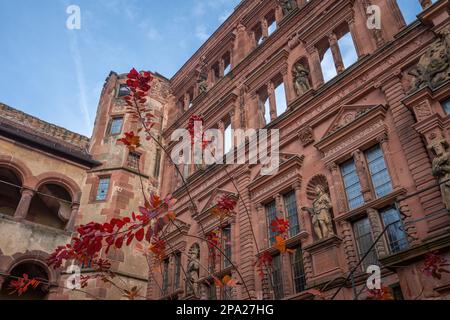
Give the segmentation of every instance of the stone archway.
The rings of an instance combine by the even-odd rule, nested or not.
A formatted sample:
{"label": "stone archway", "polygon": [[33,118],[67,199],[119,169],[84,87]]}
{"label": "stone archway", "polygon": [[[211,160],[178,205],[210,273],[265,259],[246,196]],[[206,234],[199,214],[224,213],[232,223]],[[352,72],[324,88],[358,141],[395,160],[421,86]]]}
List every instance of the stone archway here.
{"label": "stone archway", "polygon": [[9,216],[13,216],[21,200],[22,178],[16,171],[8,167],[0,165],[0,214]]}

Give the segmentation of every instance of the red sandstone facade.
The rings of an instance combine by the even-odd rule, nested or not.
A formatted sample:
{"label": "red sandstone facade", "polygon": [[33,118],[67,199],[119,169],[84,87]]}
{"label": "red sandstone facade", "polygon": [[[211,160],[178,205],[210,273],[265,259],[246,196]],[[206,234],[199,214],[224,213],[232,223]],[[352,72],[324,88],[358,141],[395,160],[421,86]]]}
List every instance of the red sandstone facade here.
{"label": "red sandstone facade", "polygon": [[[338,0],[310,1],[298,0],[285,7],[276,1],[242,1],[231,16],[187,62],[171,80],[172,95],[166,108],[169,116],[163,139],[172,151],[171,134],[175,129],[186,128],[191,115],[202,115],[206,128],[233,129],[263,128],[280,130],[280,168],[276,175],[259,176],[261,165],[214,165],[204,169],[191,165],[179,167],[187,183],[184,187],[178,172],[166,157],[163,168],[162,194],[171,193],[177,198],[177,222],[180,227],[166,230],[170,245],[162,274],[150,271],[148,299],[246,299],[250,296],[259,299],[311,299],[307,289],[321,289],[329,299],[341,287],[336,299],[353,299],[367,282],[366,266],[374,263],[382,267],[382,284],[391,287],[396,297],[430,299],[448,297],[449,275],[438,281],[421,273],[425,252],[438,250],[448,258],[450,217],[446,207],[447,192],[437,184],[443,178],[433,170],[437,164],[432,146],[448,140],[448,114],[444,109],[450,96],[448,79],[449,43],[449,1],[420,1],[423,8],[416,22],[407,25],[395,0],[376,0],[364,1]],[[310,215],[301,207],[312,207],[318,185],[322,186],[331,199],[332,235],[318,240]],[[207,244],[190,236],[204,237],[216,227],[231,233],[229,255],[237,270],[222,258],[210,263]],[[269,223],[274,216],[287,217],[293,226],[287,241],[288,248],[296,249],[295,254],[280,254],[270,246]],[[210,210],[222,194],[231,194],[239,199],[235,214],[220,224]],[[201,265],[209,267],[198,269],[195,293],[183,281],[188,276],[191,248],[198,248]],[[381,10],[381,30],[367,28],[366,7],[376,4]],[[266,252],[274,256],[272,270],[261,279],[255,266],[258,257]],[[211,286],[212,274],[218,277],[228,275],[242,283],[228,290]],[[358,60],[349,66],[340,42],[347,34],[351,40]],[[323,64],[328,50],[338,75],[327,81]],[[376,238],[375,248],[346,282],[347,276]],[[284,86],[286,109],[280,98],[276,91],[280,85]],[[308,75],[307,79],[296,73],[299,63]],[[382,231],[392,221],[396,222],[394,230]],[[435,61],[442,69],[436,73],[431,66]]]}
{"label": "red sandstone facade", "polygon": [[[169,81],[157,75],[150,101],[158,122],[154,129],[171,151],[175,144],[169,139],[174,129],[185,128],[191,115],[203,115],[206,128],[280,129],[280,167],[276,175],[260,176],[261,165],[215,165],[205,168],[188,165],[179,168],[187,182],[185,187],[173,164],[152,144],[144,144],[131,158],[127,149],[115,142],[118,134],[137,129],[137,125],[131,121],[120,98],[124,77],[111,72],[103,89],[92,138],[88,139],[1,105],[0,116],[0,180],[8,183],[0,186],[0,281],[4,299],[8,276],[26,272],[47,278],[52,285],[38,296],[53,299],[90,298],[55,287],[64,282],[68,275],[48,269],[45,259],[54,248],[69,241],[74,225],[94,220],[105,221],[115,216],[126,216],[140,204],[139,181],[143,179],[146,189],[172,195],[178,199],[175,225],[164,231],[169,243],[161,272],[156,272],[159,261],[149,270],[143,256],[131,250],[112,251],[108,256],[118,274],[127,282],[147,289],[147,299],[249,299],[300,299],[312,299],[308,289],[318,288],[330,299],[341,287],[336,299],[353,299],[366,283],[366,265],[375,263],[382,268],[382,284],[391,287],[397,297],[428,299],[449,298],[450,277],[445,275],[439,280],[426,277],[421,271],[425,253],[436,250],[449,259],[450,235],[449,196],[443,173],[435,168],[447,163],[445,141],[449,141],[450,81],[449,1],[416,0],[423,8],[416,21],[407,25],[395,0],[312,0],[268,1],[243,0],[224,23]],[[302,207],[312,207],[317,197],[316,186],[321,186],[331,200],[332,233],[325,238],[318,237],[311,216]],[[271,246],[270,221],[274,216],[286,217],[291,223],[287,244],[295,253],[280,254]],[[233,265],[221,258],[209,261],[207,244],[193,237],[204,237],[218,227],[230,240],[223,244]],[[210,210],[222,194],[228,194],[238,200],[235,213],[220,223]],[[192,248],[197,249],[201,265],[192,291],[186,283]],[[367,28],[366,7],[376,4],[381,10],[381,30]],[[96,282],[88,292],[105,299],[121,299],[115,289]],[[255,262],[264,252],[274,256],[272,268],[261,280]],[[218,277],[229,275],[241,283],[227,290],[211,286],[212,274]],[[357,59],[350,65],[341,39],[350,39]],[[330,78],[323,63],[328,56],[338,75]],[[358,267],[365,251],[376,239],[374,248]],[[53,194],[58,201],[50,201],[39,194]],[[395,229],[383,231],[393,220]],[[443,153],[435,155],[439,145],[444,147]],[[352,279],[346,278],[355,267]]]}

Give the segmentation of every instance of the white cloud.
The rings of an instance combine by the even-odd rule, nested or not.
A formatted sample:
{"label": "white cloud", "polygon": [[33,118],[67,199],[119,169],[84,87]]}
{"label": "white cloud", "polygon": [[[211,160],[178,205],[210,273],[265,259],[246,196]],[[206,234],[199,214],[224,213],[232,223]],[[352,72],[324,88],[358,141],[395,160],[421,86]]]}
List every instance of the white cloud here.
{"label": "white cloud", "polygon": [[205,26],[203,25],[199,25],[196,27],[195,36],[202,41],[204,41],[208,39],[209,37],[209,35],[207,31]]}

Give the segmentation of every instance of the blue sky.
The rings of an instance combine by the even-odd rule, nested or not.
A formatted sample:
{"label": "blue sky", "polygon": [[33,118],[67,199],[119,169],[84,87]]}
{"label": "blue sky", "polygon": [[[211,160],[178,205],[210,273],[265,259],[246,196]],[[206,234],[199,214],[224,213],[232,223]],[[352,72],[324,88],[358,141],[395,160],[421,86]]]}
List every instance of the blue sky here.
{"label": "blue sky", "polygon": [[[119,72],[127,72],[132,67],[158,72],[170,78],[231,13],[240,0],[174,0],[170,1],[152,0],[72,0],[0,0],[0,37],[2,44],[0,51],[0,101],[44,120],[83,134],[90,137],[100,93],[105,79],[111,70]],[[81,10],[81,30],[67,30],[66,23],[68,16],[66,10],[69,5],[78,5]]]}

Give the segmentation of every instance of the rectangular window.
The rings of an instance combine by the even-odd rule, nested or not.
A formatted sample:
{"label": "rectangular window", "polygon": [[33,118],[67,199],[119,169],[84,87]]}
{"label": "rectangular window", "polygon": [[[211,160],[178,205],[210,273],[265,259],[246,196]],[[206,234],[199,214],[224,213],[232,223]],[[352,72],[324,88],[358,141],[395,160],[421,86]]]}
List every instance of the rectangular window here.
{"label": "rectangular window", "polygon": [[392,186],[390,177],[386,165],[382,149],[379,145],[378,145],[366,151],[365,153],[367,160],[371,178],[375,191],[377,197],[381,197],[386,195],[392,191]]}
{"label": "rectangular window", "polygon": [[117,135],[121,133],[122,129],[123,121],[123,117],[116,117],[111,120],[109,134],[112,135]]}
{"label": "rectangular window", "polygon": [[231,260],[232,256],[230,255],[232,254],[231,249],[231,226],[227,226],[222,229],[222,242],[223,242],[222,246],[225,256],[229,258],[228,259],[227,260],[224,256],[223,261],[223,265],[225,269],[231,265],[229,259]]}
{"label": "rectangular window", "polygon": [[277,28],[277,25],[275,20],[274,20],[270,23],[268,20],[268,34],[269,36],[272,35],[273,31],[274,33]]}
{"label": "rectangular window", "polygon": [[169,282],[169,259],[165,259],[163,263],[163,270],[162,289],[163,293],[165,296],[168,292]]}
{"label": "rectangular window", "polygon": [[392,253],[398,252],[408,248],[409,245],[400,214],[394,205],[383,209],[379,210],[384,225],[385,227],[389,225],[386,232],[389,245],[390,249]]}
{"label": "rectangular window", "polygon": [[[355,240],[357,247],[359,259],[362,259],[369,250],[373,243],[373,239],[372,235],[370,222],[367,217],[353,223],[353,228],[354,232]],[[378,264],[378,260],[374,246],[370,252],[364,260],[361,265],[364,271],[370,265],[374,265]]]}
{"label": "rectangular window", "polygon": [[180,288],[180,284],[181,266],[181,253],[179,252],[178,251],[175,255],[175,269],[174,282],[174,286],[177,290],[178,289]]}
{"label": "rectangular window", "polygon": [[119,98],[121,97],[128,96],[130,93],[130,88],[125,84],[120,84],[118,92],[118,96]]}
{"label": "rectangular window", "polygon": [[229,124],[224,131],[224,154],[227,154],[232,148],[232,139],[233,141],[232,129],[231,124]]}
{"label": "rectangular window", "polygon": [[302,255],[302,251],[300,247],[295,250],[295,251],[291,256],[292,272],[293,276],[294,288],[296,293],[299,293],[304,291],[306,286],[305,274],[303,264]]}
{"label": "rectangular window", "polygon": [[450,99],[448,100],[447,100],[443,102],[442,103],[443,108],[446,114],[450,114]]}
{"label": "rectangular window", "polygon": [[110,177],[102,177],[104,178],[100,178],[98,185],[96,197],[96,201],[102,201],[106,200],[108,193],[110,181]]}
{"label": "rectangular window", "polygon": [[272,268],[273,269],[272,276],[274,295],[274,299],[278,300],[284,297],[283,285],[282,280],[282,273],[281,256],[277,255],[273,257]]}
{"label": "rectangular window", "polygon": [[365,203],[362,195],[360,182],[356,170],[354,159],[352,159],[341,165],[341,170],[344,182],[345,191],[347,196],[348,205],[350,210],[358,207]]}
{"label": "rectangular window", "polygon": [[276,202],[274,201],[273,201],[265,206],[267,222],[269,239],[269,244],[272,245],[275,241],[275,232],[272,231],[271,225],[272,221],[274,221],[277,215],[276,214]]}
{"label": "rectangular window", "polygon": [[134,170],[139,171],[139,166],[141,154],[134,152],[129,152],[127,162],[127,167]]}
{"label": "rectangular window", "polygon": [[298,218],[297,206],[296,202],[295,191],[291,191],[283,196],[286,211],[287,219],[289,222],[289,237],[293,237],[299,233],[300,231],[299,223]]}

